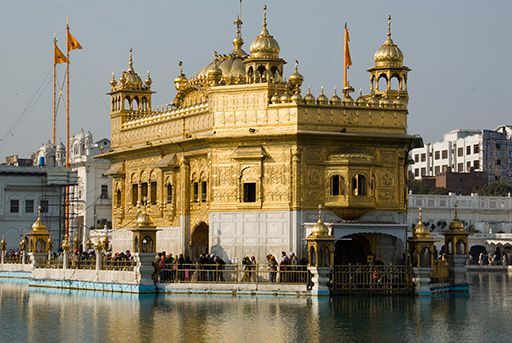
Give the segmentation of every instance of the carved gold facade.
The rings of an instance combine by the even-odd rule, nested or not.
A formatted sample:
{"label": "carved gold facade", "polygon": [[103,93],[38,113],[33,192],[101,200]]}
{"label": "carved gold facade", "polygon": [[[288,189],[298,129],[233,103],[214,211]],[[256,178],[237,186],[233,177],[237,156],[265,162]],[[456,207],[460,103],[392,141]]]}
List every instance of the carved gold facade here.
{"label": "carved gold facade", "polygon": [[[234,21],[237,27],[233,51],[225,55],[215,54],[213,61],[189,79],[182,70],[174,81],[177,92],[171,106],[151,108],[151,77],[144,81],[134,70],[131,52],[128,70],[123,72],[119,81],[113,76],[111,83],[111,151],[101,157],[111,159],[114,195],[113,214],[115,230],[133,227],[141,206],[147,202],[147,212],[157,227],[166,229],[169,241],[162,237],[161,250],[187,253],[193,250],[198,227],[206,227],[208,245],[221,247],[229,257],[252,253],[262,257],[265,252],[287,250],[300,251],[302,244],[301,225],[320,203],[343,219],[355,220],[373,212],[400,212],[406,209],[406,171],[407,155],[415,139],[407,134],[407,67],[403,66],[403,55],[392,41],[390,31],[386,41],[376,54],[376,66],[371,68],[371,92],[353,100],[347,92],[342,99],[335,94],[329,99],[323,92],[316,98],[310,91],[303,97],[301,90],[303,79],[296,64],[294,73],[285,82],[279,44],[268,32],[265,14],[262,30],[251,45],[249,53],[244,52],[240,18]],[[399,88],[379,90],[377,81],[399,79]],[[255,216],[260,216],[251,227],[245,225]]]}

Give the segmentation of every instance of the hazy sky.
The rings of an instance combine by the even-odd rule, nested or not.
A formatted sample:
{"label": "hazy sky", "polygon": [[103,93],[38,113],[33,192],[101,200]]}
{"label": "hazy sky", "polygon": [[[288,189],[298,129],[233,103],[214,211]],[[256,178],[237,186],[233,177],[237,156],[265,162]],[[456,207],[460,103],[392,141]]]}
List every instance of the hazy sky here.
{"label": "hazy sky", "polygon": [[[244,47],[249,52],[249,45],[261,29],[263,3],[268,4],[268,27],[281,46],[281,57],[288,61],[285,71],[286,77],[292,72],[294,59],[299,59],[301,72],[305,77],[303,94],[309,84],[317,96],[322,84],[330,97],[334,87],[342,84],[342,30],[344,22],[348,22],[351,34],[351,49],[353,65],[350,70],[350,84],[366,93],[369,87],[367,68],[373,65],[373,55],[385,39],[388,13],[393,16],[392,37],[405,54],[405,64],[412,69],[409,78],[409,132],[422,135],[425,141],[439,140],[443,132],[456,128],[494,128],[501,124],[510,124],[511,102],[508,96],[511,75],[512,41],[510,37],[512,30],[512,1],[409,1],[351,1],[245,0],[242,12]],[[144,79],[149,68],[153,81],[153,106],[170,103],[175,94],[172,82],[178,71],[178,60],[184,60],[184,72],[190,77],[212,60],[212,52],[227,53],[231,50],[235,30],[232,22],[239,12],[239,0],[177,1],[165,0],[111,1],[101,0],[31,1],[3,1],[0,13],[0,162],[9,154],[28,156],[51,137],[52,85],[51,81],[53,32],[57,33],[60,47],[65,50],[65,19],[70,16],[71,31],[85,49],[72,52],[71,81],[71,131],[90,130],[96,140],[109,136],[109,100],[107,96],[111,74],[126,69],[129,49],[134,48],[134,67]],[[64,105],[60,105],[58,135],[64,140]],[[59,83],[63,80],[64,64],[59,67]]]}

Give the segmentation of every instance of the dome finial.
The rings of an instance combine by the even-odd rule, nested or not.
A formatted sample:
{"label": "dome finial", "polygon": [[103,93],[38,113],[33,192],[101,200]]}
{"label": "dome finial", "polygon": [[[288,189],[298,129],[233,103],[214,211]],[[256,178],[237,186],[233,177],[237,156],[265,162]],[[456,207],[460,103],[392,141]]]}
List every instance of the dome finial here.
{"label": "dome finial", "polygon": [[322,206],[320,203],[318,206],[318,222],[321,222],[322,220]]}
{"label": "dome finial", "polygon": [[458,213],[457,204],[455,204],[454,207],[454,219],[458,219]]}
{"label": "dome finial", "polygon": [[388,15],[388,28],[387,35],[390,39],[391,35],[391,15]]}
{"label": "dome finial", "polygon": [[263,30],[266,31],[267,31],[267,18],[266,20],[267,12],[267,6],[265,3],[264,7],[263,18]]}
{"label": "dome finial", "polygon": [[241,33],[241,28],[243,23],[239,15],[233,22],[236,26],[236,35],[234,41],[233,39],[234,53],[239,56],[243,55],[242,47],[244,43]]}
{"label": "dome finial", "polygon": [[133,50],[134,49],[130,48],[129,53],[129,66],[128,71],[133,71],[133,59],[132,54]]}
{"label": "dome finial", "polygon": [[418,215],[418,223],[422,223],[422,208],[420,207],[418,211],[419,212]]}
{"label": "dome finial", "polygon": [[180,76],[181,75],[183,75],[183,61],[179,61]]}

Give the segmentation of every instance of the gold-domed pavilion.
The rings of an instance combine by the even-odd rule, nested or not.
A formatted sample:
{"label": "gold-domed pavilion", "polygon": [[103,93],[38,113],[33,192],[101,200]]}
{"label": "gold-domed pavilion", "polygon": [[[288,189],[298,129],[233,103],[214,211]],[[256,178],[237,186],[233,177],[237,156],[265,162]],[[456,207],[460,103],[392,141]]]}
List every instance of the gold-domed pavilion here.
{"label": "gold-domed pavilion", "polygon": [[[111,81],[111,151],[101,156],[111,160],[114,193],[113,216],[114,220],[113,249],[117,251],[131,249],[130,229],[136,226],[140,207],[147,202],[146,213],[158,230],[156,250],[175,254],[183,253],[191,257],[207,251],[229,259],[255,255],[261,260],[269,253],[279,256],[281,251],[294,251],[301,257],[306,255],[304,223],[314,221],[317,204],[326,206],[326,216],[333,224],[332,233],[335,238],[357,235],[364,239],[363,254],[382,254],[382,258],[395,260],[401,246],[405,244],[406,172],[408,152],[419,140],[407,134],[407,67],[403,65],[403,54],[391,38],[390,27],[385,43],[376,53],[374,66],[370,68],[370,92],[354,100],[322,91],[315,97],[312,91],[303,93],[302,86],[306,78],[300,73],[298,61],[286,78],[281,50],[265,8],[261,32],[254,38],[247,53],[243,46],[241,18],[235,20],[235,39],[226,37],[226,45],[232,40],[233,47],[225,54],[215,52],[212,57],[205,56],[205,66],[196,72],[184,72],[182,62],[174,82],[176,94],[168,106],[151,107],[151,79],[144,81],[137,74],[131,54],[127,71]],[[383,90],[376,87],[383,78],[388,84]],[[391,81],[399,78],[398,86],[394,90]]]}

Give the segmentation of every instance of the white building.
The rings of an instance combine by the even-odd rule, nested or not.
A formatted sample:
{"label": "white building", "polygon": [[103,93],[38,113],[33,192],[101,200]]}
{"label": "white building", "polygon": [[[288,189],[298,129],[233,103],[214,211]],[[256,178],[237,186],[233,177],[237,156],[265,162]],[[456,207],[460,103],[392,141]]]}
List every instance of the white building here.
{"label": "white building", "polygon": [[444,243],[444,237],[441,233],[446,229],[453,217],[455,206],[457,206],[458,217],[465,223],[466,228],[477,230],[469,236],[469,246],[483,246],[491,254],[498,246],[503,251],[512,253],[512,196],[481,196],[474,194],[470,196],[451,195],[409,194],[407,221],[410,228],[418,222],[418,210],[422,207],[423,222],[433,233],[438,251]]}
{"label": "white building", "polygon": [[472,170],[485,172],[488,184],[501,178],[512,182],[512,126],[503,125],[493,130],[454,130],[444,134],[443,141],[425,144],[422,148],[413,149],[411,153],[414,163],[408,168],[416,180],[426,176],[435,176],[447,171],[466,173]]}
{"label": "white building", "polygon": [[58,248],[63,232],[63,212],[64,186],[68,179],[65,169],[61,168],[39,167],[32,166],[28,167],[23,167],[3,165],[0,168],[0,235],[7,240],[7,249],[17,249],[22,236],[30,232],[32,224],[37,216],[38,207],[41,207],[43,220],[54,240],[54,249]]}
{"label": "white building", "polygon": [[83,130],[72,138],[70,144],[71,148],[70,161],[72,170],[77,172],[78,178],[78,184],[72,188],[71,214],[73,218],[70,230],[71,237],[79,237],[80,242],[85,242],[89,237],[89,231],[96,229],[111,228],[112,206],[112,195],[110,178],[105,174],[110,167],[110,162],[106,160],[94,158],[97,154],[108,151],[110,147],[110,142],[107,138],[94,142],[91,132],[85,133]]}

